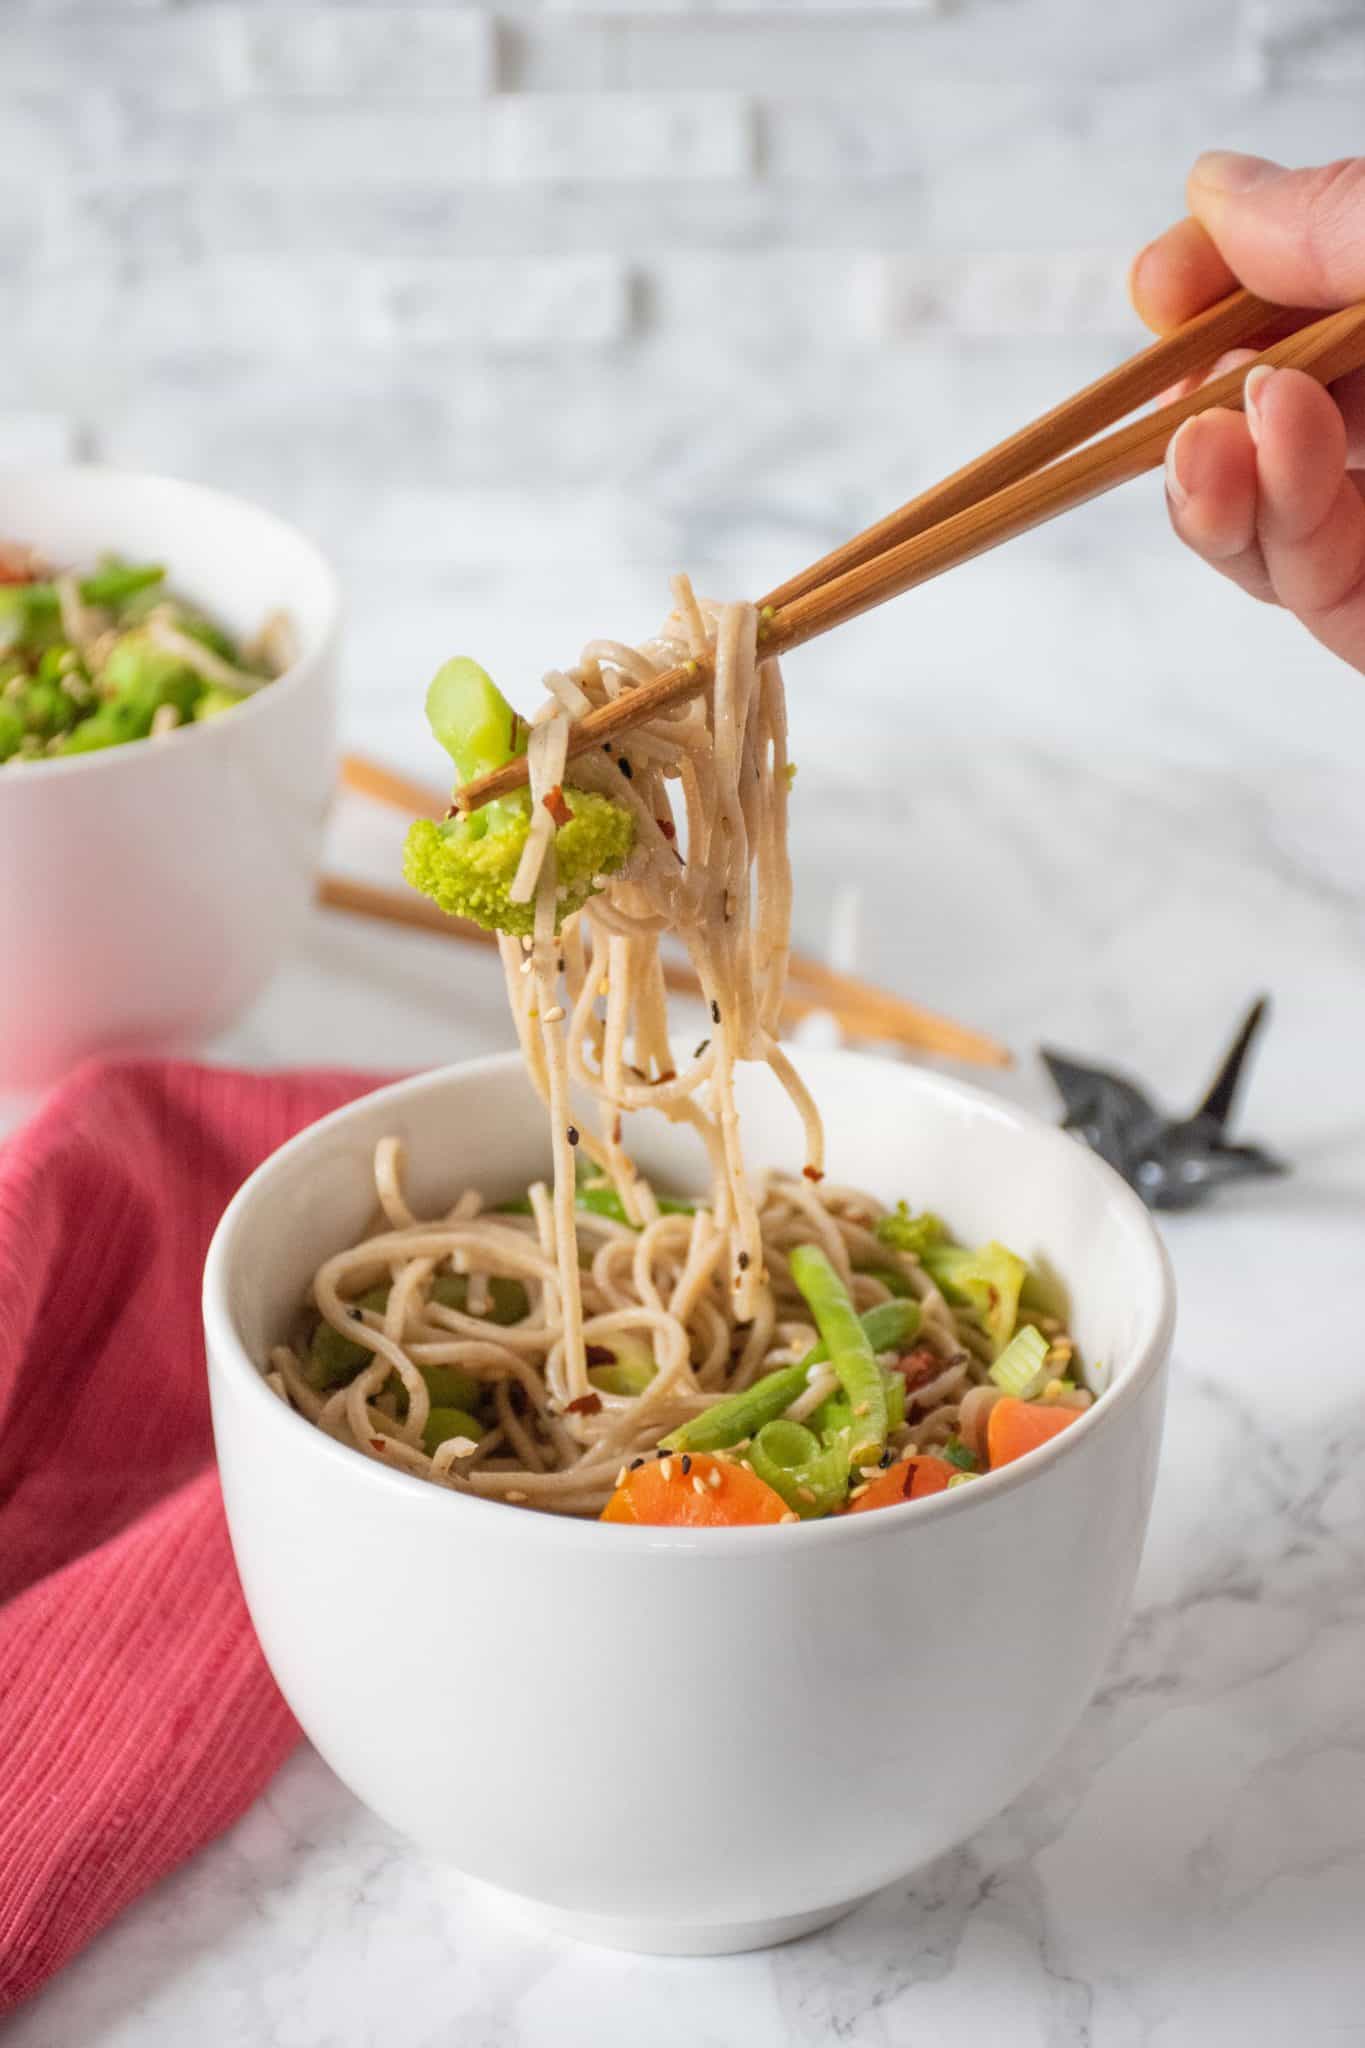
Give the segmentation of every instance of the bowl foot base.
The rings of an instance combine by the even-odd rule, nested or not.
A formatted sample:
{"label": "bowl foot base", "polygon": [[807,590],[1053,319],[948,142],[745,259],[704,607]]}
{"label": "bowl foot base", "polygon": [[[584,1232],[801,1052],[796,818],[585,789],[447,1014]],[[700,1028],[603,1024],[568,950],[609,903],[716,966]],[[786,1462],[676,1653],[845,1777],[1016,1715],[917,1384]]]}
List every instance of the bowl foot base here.
{"label": "bowl foot base", "polygon": [[497,1893],[524,1918],[543,1930],[599,1947],[664,1956],[710,1956],[730,1954],[783,1944],[832,1925],[862,1903],[859,1898],[809,1912],[765,1919],[708,1923],[678,1923],[665,1920],[639,1920],[579,1913],[502,1892]]}

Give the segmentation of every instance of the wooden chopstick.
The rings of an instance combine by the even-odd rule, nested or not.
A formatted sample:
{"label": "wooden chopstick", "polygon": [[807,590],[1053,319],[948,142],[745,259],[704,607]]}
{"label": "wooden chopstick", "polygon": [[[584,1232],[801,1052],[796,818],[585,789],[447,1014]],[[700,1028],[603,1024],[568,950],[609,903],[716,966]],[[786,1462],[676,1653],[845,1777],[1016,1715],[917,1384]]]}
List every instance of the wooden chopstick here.
{"label": "wooden chopstick", "polygon": [[[1003,1067],[1013,1063],[1009,1050],[992,1037],[833,968],[796,950],[789,960],[788,1011],[793,1020],[819,1009],[835,1015],[852,1035],[898,1042],[922,1051],[932,1051],[972,1064]],[[317,898],[324,906],[482,945],[493,944],[492,937],[474,925],[449,917],[417,894],[335,876],[322,876]],[[408,814],[440,816],[447,806],[438,792],[362,755],[346,754],[339,764],[344,786]],[[691,970],[666,960],[664,969],[667,985],[685,994],[701,993]]]}
{"label": "wooden chopstick", "polygon": [[[1249,363],[1019,479],[773,608],[760,608],[760,641],[765,652],[782,653],[1160,464],[1173,433],[1187,419],[1216,405],[1239,407]],[[690,660],[586,715],[569,730],[569,755],[617,741],[637,725],[697,695],[712,677],[709,660]],[[1325,384],[1365,364],[1365,306],[1354,306],[1306,325],[1260,353],[1258,362],[1303,369]],[[456,801],[466,812],[527,782],[527,758],[521,756],[456,792]],[[1165,364],[1183,364],[1176,376],[1190,373],[1187,328],[1142,353],[1149,360],[1166,348]],[[1112,374],[1128,380],[1131,364]],[[1158,374],[1149,361],[1144,378]],[[1210,346],[1206,329],[1200,343]]]}
{"label": "wooden chopstick", "polygon": [[[820,1010],[833,1015],[850,1037],[867,1041],[898,1043],[917,1052],[931,1052],[971,1064],[1003,1067],[1013,1063],[1008,1049],[989,1037],[887,993],[824,969],[826,987],[789,985],[784,993],[783,1020],[785,1025]],[[484,949],[495,948],[495,936],[477,926],[446,915],[422,897],[351,878],[324,874],[318,880],[315,899],[321,907],[399,926]],[[669,990],[701,1000],[701,985],[690,968],[665,958],[661,969]]]}
{"label": "wooden chopstick", "polygon": [[[1285,314],[1279,309],[1243,289],[1234,292],[1073,395],[787,581],[760,602],[776,612],[808,592],[991,495],[1085,441],[1228,350],[1262,339]],[[1310,315],[1287,315],[1302,324]]]}

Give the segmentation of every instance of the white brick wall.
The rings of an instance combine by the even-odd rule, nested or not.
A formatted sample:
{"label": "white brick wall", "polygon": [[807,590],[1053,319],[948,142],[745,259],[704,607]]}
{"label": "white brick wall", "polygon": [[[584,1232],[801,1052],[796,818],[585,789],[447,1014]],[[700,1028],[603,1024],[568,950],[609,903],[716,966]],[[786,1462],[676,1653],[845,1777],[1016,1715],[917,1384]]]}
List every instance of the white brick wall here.
{"label": "white brick wall", "polygon": [[1211,143],[1315,160],[1364,145],[1365,0],[855,0],[510,0],[485,7],[354,0],[0,0],[0,451],[66,446],[215,477],[306,517],[347,560],[415,556],[487,591],[522,545],[552,563],[585,560],[584,537],[619,554],[622,579],[646,582],[671,560],[736,561],[741,579],[779,572],[1095,370],[1136,338],[1122,282],[1130,252],[1177,211],[1189,158]]}

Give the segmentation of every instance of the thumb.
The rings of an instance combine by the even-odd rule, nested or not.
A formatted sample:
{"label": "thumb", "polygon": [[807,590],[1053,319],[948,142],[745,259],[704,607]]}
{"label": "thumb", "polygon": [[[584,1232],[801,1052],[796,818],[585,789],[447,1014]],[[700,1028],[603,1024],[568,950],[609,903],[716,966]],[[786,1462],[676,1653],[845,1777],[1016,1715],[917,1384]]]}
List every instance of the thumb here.
{"label": "thumb", "polygon": [[1188,179],[1187,196],[1191,213],[1201,222],[1231,270],[1258,296],[1286,305],[1340,307],[1365,296],[1365,158],[1343,159],[1323,167],[1289,170],[1262,158],[1216,150],[1199,157]]}

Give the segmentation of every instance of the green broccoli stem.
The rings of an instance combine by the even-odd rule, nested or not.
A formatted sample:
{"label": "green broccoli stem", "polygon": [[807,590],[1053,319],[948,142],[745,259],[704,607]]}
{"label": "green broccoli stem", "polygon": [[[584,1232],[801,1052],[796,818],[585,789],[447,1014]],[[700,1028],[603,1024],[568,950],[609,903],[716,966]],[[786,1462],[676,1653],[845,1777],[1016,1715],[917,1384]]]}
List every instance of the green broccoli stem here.
{"label": "green broccoli stem", "polygon": [[450,755],[461,784],[504,765],[516,752],[525,750],[525,729],[514,710],[484,670],[466,656],[448,660],[431,680],[426,697],[426,713],[434,736]]}
{"label": "green broccoli stem", "polygon": [[886,1392],[873,1346],[849,1295],[824,1252],[812,1245],[801,1245],[791,1252],[789,1262],[793,1279],[809,1306],[838,1380],[849,1401],[853,1422],[852,1463],[874,1462],[880,1456],[889,1428]]}
{"label": "green broccoli stem", "polygon": [[[811,1369],[829,1360],[829,1348],[823,1337],[799,1362],[773,1371],[748,1387],[715,1403],[663,1438],[664,1447],[671,1450],[710,1451],[729,1447],[754,1434],[768,1422],[780,1418],[807,1388]],[[919,1309],[913,1302],[895,1300],[877,1305],[862,1316],[860,1326],[874,1359],[878,1353],[893,1351],[913,1337],[919,1325]]]}

